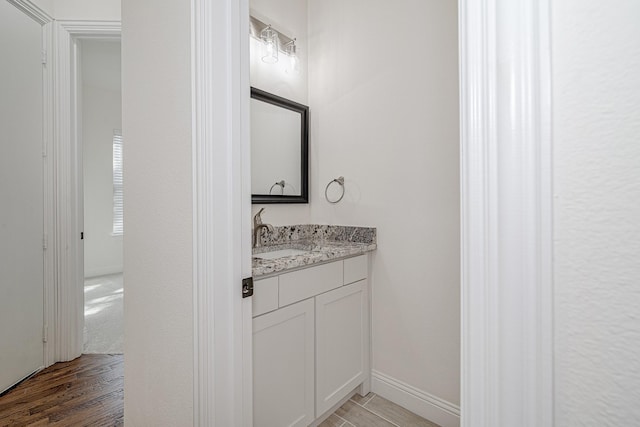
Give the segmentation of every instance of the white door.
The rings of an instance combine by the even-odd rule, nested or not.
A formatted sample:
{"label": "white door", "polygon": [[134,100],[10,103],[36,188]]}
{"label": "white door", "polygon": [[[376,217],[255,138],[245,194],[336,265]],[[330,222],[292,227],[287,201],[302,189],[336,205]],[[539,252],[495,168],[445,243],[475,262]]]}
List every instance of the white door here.
{"label": "white door", "polygon": [[7,2],[2,0],[0,4],[0,237],[0,392],[10,387],[43,366],[43,155],[43,105],[41,53],[42,49],[42,26]]}

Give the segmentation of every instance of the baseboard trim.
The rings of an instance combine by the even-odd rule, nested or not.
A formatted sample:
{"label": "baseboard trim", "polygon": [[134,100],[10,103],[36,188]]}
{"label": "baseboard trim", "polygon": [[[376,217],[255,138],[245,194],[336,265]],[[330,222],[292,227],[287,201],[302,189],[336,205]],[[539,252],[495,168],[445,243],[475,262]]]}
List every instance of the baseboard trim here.
{"label": "baseboard trim", "polygon": [[377,394],[417,414],[426,419],[438,424],[443,427],[460,427],[460,407],[456,405],[411,386],[405,383],[374,370],[372,373],[372,391]]}

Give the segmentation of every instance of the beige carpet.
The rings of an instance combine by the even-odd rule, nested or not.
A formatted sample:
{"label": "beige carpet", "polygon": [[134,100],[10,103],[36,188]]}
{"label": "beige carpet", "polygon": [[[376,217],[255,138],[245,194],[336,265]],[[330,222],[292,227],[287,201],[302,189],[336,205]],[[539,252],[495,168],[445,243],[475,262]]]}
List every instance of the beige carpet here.
{"label": "beige carpet", "polygon": [[123,314],[123,278],[122,273],[85,279],[84,293],[85,301],[84,354],[122,354],[124,339]]}

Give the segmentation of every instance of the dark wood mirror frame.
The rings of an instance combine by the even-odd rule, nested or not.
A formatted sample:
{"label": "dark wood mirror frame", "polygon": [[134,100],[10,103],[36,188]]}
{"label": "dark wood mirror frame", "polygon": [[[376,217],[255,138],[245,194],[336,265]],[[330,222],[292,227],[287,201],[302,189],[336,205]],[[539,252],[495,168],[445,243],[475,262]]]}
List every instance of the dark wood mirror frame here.
{"label": "dark wood mirror frame", "polygon": [[308,203],[309,197],[308,157],[309,149],[309,107],[264,91],[251,86],[251,98],[299,113],[301,118],[300,123],[301,157],[300,161],[301,175],[300,187],[301,191],[301,195],[274,195],[252,194],[252,204],[296,203]]}

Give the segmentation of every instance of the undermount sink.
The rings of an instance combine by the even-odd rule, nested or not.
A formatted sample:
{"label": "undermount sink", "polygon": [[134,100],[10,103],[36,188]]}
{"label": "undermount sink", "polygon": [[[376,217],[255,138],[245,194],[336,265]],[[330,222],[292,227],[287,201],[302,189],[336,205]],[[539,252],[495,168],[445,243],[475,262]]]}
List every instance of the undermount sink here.
{"label": "undermount sink", "polygon": [[289,249],[284,249],[256,254],[252,254],[254,258],[266,259],[268,260],[304,254],[310,252],[306,250],[295,249],[287,248]]}

